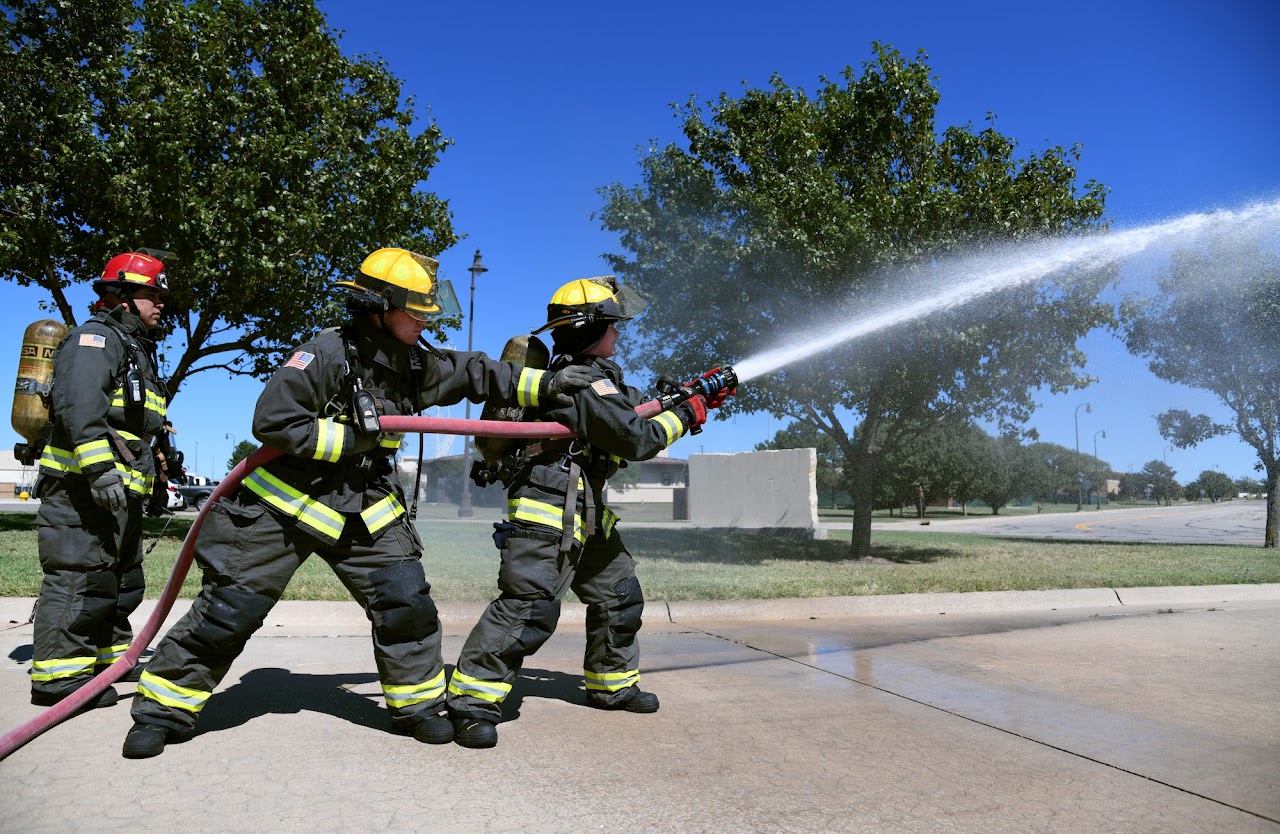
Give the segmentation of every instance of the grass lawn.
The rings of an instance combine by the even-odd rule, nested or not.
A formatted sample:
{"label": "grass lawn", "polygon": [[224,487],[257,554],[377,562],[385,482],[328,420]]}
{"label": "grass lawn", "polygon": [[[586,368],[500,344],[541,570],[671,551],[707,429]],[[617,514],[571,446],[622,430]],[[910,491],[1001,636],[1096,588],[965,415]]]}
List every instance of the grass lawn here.
{"label": "grass lawn", "polygon": [[[873,531],[874,558],[861,562],[848,559],[848,538],[837,535],[825,542],[747,533],[727,533],[678,528],[626,527],[626,520],[639,514],[627,510],[621,528],[649,599],[669,600],[779,598],[932,592],[1262,583],[1280,583],[1280,551],[1234,545],[1170,545],[1037,540],[921,532]],[[457,521],[455,507],[451,516],[443,510],[434,519],[422,512],[418,525],[424,544],[424,565],[436,599],[443,601],[486,601],[496,596],[497,553],[491,541],[491,518],[477,510],[475,521]],[[0,596],[35,597],[40,583],[33,513],[0,512]],[[156,545],[146,560],[148,597],[157,597],[171,570],[194,514],[175,515],[157,543],[165,519],[147,519],[148,546]],[[285,599],[345,600],[348,595],[321,559],[308,560],[287,589]],[[198,590],[198,568],[184,582],[183,596],[190,597]]]}

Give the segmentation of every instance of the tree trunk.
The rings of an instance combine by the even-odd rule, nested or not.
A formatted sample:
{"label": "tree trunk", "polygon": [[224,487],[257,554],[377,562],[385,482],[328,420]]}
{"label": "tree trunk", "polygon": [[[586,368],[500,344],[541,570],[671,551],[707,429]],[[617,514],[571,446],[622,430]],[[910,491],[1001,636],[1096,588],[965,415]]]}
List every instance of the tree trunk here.
{"label": "tree trunk", "polygon": [[853,501],[854,513],[852,523],[851,558],[857,560],[869,558],[871,554],[871,527],[873,503],[873,484],[872,480],[875,461],[874,456],[867,454],[858,454],[849,461],[850,477],[846,483]]}
{"label": "tree trunk", "polygon": [[1267,497],[1266,521],[1265,525],[1264,548],[1275,548],[1280,547],[1280,461],[1268,466],[1266,483]]}

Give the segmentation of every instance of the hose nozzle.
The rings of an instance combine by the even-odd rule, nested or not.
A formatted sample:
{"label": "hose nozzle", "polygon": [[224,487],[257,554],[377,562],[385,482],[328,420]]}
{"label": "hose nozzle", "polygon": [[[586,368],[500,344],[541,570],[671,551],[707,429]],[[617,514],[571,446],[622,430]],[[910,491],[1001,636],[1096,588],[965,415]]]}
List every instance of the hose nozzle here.
{"label": "hose nozzle", "polygon": [[698,378],[691,387],[704,396],[710,398],[722,391],[736,389],[738,382],[738,377],[732,366],[727,366],[708,375]]}

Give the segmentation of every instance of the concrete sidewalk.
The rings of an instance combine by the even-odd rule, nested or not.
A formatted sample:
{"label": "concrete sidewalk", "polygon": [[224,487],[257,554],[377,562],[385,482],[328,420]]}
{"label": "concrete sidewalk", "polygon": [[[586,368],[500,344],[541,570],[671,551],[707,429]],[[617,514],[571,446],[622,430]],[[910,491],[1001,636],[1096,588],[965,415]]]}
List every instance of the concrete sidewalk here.
{"label": "concrete sidewalk", "polygon": [[[642,634],[644,687],[662,695],[662,711],[648,716],[601,712],[587,708],[580,685],[582,641],[581,607],[567,606],[558,634],[529,662],[506,705],[498,748],[485,751],[426,746],[388,732],[362,614],[353,603],[281,603],[203,712],[199,735],[152,760],[126,761],[118,753],[130,721],[126,704],[79,715],[50,730],[0,763],[0,832],[232,831],[744,832],[1280,832],[1280,585],[1264,585],[694,603],[649,603]],[[42,712],[27,703],[31,600],[1,600],[0,731],[6,732]],[[442,606],[446,661],[453,661],[481,606]]]}

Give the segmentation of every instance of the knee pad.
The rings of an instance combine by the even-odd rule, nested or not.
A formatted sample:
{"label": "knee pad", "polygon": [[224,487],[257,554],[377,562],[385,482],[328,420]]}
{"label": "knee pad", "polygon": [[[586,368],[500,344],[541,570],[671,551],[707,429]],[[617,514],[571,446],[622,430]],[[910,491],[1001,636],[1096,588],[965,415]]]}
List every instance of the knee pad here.
{"label": "knee pad", "polygon": [[84,573],[85,583],[83,596],[81,600],[81,609],[76,619],[78,625],[77,632],[89,633],[98,628],[108,628],[115,613],[119,594],[119,586],[117,578],[111,570],[95,570]]}
{"label": "knee pad", "polygon": [[389,644],[416,641],[432,635],[439,630],[438,614],[421,563],[414,561],[401,563],[374,571],[369,574],[371,589],[369,601],[369,612],[380,640]]}
{"label": "knee pad", "polygon": [[208,603],[198,623],[191,631],[190,640],[216,654],[222,654],[229,648],[236,648],[243,644],[262,624],[276,601],[270,597],[246,591],[224,587],[215,587],[210,591],[206,591]]}
{"label": "knee pad", "polygon": [[508,667],[518,668],[523,659],[535,653],[553,634],[557,626],[561,608],[559,600],[535,599],[530,602],[530,610],[524,621],[522,628],[513,641],[506,646],[499,652],[499,656]]}
{"label": "knee pad", "polygon": [[143,566],[139,564],[122,572],[119,578],[119,609],[131,612],[137,609],[144,597],[145,589],[145,578]]}
{"label": "knee pad", "polygon": [[634,635],[641,628],[641,618],[644,600],[642,590],[638,579],[632,576],[616,584],[613,589],[615,596],[615,600],[612,607],[616,620],[615,632]]}

